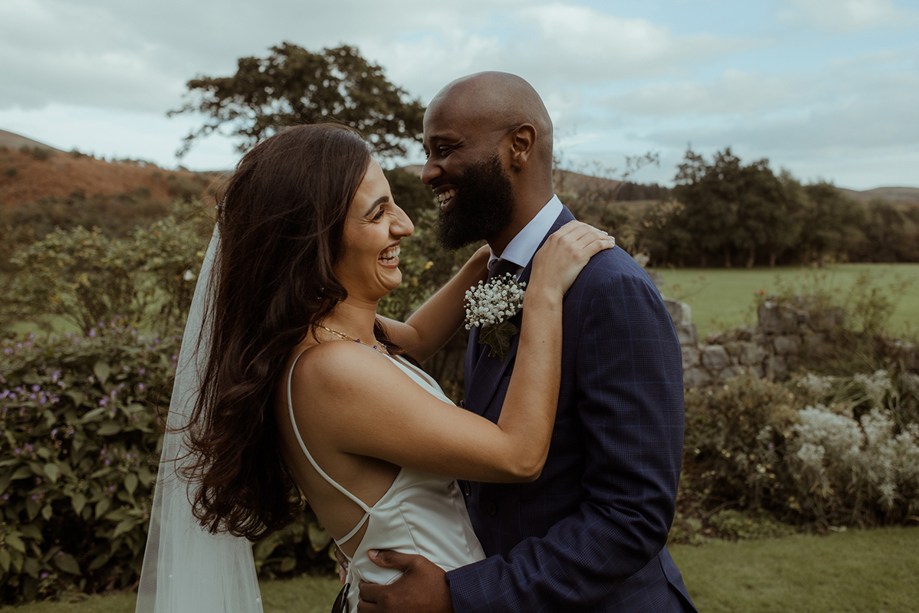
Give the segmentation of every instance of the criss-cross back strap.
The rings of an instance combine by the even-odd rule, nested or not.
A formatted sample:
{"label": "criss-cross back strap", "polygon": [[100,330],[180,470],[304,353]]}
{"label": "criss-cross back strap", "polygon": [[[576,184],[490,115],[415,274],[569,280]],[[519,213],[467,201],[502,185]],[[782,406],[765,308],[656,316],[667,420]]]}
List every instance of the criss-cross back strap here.
{"label": "criss-cross back strap", "polygon": [[294,360],[288,376],[287,389],[287,398],[290,417],[296,437],[302,450],[313,467],[328,483],[355,503],[364,511],[364,515],[354,528],[347,534],[336,542],[340,545],[346,542],[355,535],[366,522],[371,511],[371,508],[333,479],[319,466],[309,451],[302,438],[296,423],[292,404],[291,385],[293,370],[303,351]]}

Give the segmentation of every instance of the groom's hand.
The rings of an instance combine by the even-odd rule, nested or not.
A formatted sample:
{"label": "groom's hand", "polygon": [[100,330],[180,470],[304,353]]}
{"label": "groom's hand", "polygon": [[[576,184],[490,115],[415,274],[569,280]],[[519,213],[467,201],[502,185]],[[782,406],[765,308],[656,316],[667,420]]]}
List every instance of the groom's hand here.
{"label": "groom's hand", "polygon": [[371,550],[369,556],[374,563],[384,568],[390,568],[402,571],[403,575],[390,584],[385,585],[361,582],[359,586],[360,601],[358,607],[358,613],[403,613],[409,611],[416,613],[453,613],[452,603],[444,571],[439,567],[422,556],[401,553],[389,550]]}

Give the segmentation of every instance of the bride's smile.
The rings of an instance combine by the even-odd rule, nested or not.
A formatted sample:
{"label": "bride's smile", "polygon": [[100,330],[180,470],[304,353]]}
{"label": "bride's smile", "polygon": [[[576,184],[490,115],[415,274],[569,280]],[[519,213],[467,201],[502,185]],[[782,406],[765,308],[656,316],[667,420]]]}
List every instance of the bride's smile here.
{"label": "bride's smile", "polygon": [[394,202],[388,182],[379,164],[372,161],[350,205],[344,225],[340,255],[333,269],[339,280],[348,292],[349,297],[374,302],[396,288],[401,281],[402,274],[398,267],[401,239],[412,234],[414,226],[403,210]]}

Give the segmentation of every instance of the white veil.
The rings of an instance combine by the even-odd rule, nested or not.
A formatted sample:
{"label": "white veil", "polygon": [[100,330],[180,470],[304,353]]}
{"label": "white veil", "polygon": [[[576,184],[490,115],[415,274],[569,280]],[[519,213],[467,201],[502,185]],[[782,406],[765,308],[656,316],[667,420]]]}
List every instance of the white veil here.
{"label": "white veil", "polygon": [[192,513],[190,484],[181,477],[181,469],[191,463],[184,430],[199,395],[201,376],[210,352],[210,324],[204,321],[210,283],[220,242],[219,230],[215,227],[198,279],[182,342],[158,474],[143,566],[139,585],[136,613],[263,613],[251,545],[247,539],[226,534],[211,534],[201,527]]}

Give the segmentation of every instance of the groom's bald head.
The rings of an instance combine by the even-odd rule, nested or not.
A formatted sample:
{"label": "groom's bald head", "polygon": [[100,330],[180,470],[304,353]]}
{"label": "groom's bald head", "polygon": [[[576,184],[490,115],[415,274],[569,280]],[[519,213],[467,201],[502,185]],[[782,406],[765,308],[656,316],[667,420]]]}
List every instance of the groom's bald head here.
{"label": "groom's bald head", "polygon": [[440,90],[431,102],[425,115],[425,133],[427,138],[429,119],[437,115],[447,116],[451,125],[461,122],[483,131],[508,129],[527,124],[532,125],[535,130],[534,162],[550,173],[552,160],[553,128],[551,119],[539,95],[529,83],[519,76],[508,73],[491,71],[477,73],[456,79]]}

